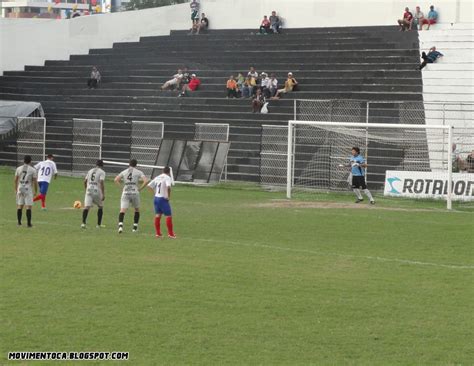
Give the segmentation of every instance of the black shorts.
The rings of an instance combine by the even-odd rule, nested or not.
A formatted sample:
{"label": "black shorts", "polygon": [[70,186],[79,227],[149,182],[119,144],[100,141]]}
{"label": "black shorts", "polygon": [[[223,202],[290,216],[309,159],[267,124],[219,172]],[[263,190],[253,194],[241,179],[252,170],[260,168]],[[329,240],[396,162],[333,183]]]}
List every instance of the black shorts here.
{"label": "black shorts", "polygon": [[365,178],[364,176],[352,176],[352,188],[355,188],[359,189],[359,188],[363,189],[367,189]]}

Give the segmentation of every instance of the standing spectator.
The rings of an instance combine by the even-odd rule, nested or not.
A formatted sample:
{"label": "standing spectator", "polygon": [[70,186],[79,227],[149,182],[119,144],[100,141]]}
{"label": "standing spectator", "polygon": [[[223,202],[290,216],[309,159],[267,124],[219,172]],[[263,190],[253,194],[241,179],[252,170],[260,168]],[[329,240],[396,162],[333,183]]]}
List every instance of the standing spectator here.
{"label": "standing spectator", "polygon": [[238,90],[237,83],[234,79],[234,77],[232,74],[229,78],[229,79],[226,84],[227,92],[227,98],[237,98],[237,92]]}
{"label": "standing spectator", "polygon": [[200,78],[199,80],[196,75],[197,74],[193,74],[192,73],[190,82],[188,84],[184,84],[182,87],[182,92],[177,96],[179,97],[183,97],[187,96],[187,92],[193,92],[197,90],[201,84]]}
{"label": "standing spectator", "polygon": [[201,32],[205,32],[208,30],[209,26],[209,21],[204,12],[201,15],[201,19],[198,25],[196,32],[196,34],[199,34]]}
{"label": "standing spectator", "polygon": [[421,24],[420,29],[421,31],[424,24],[428,24],[428,26],[427,30],[431,29],[430,28],[430,25],[438,23],[437,22],[438,15],[437,11],[434,10],[434,6],[432,5],[430,6],[430,10],[428,13],[428,17],[423,19],[422,23]]}
{"label": "standing spectator", "polygon": [[173,78],[167,81],[162,85],[161,89],[164,90],[170,88],[178,88],[181,81],[183,77],[183,74],[181,69],[178,69],[177,74],[173,75]]}
{"label": "standing spectator", "polygon": [[424,15],[419,6],[416,6],[416,9],[413,18],[413,26],[416,28],[420,27],[420,31],[423,23],[422,23],[424,19]]}
{"label": "standing spectator", "polygon": [[443,56],[444,55],[437,51],[435,46],[433,46],[429,51],[427,55],[425,52],[422,52],[421,58],[423,59],[423,62],[420,64],[419,69],[420,70],[424,68],[428,63],[433,63],[439,58]]}
{"label": "standing spectator", "polygon": [[268,19],[266,15],[265,15],[261,23],[259,31],[260,34],[267,34],[270,32],[270,28],[271,24],[269,19]]}
{"label": "standing spectator", "polygon": [[198,17],[199,9],[200,5],[198,0],[192,0],[190,4],[191,11],[192,29],[194,29],[197,24],[199,20],[199,15]]}
{"label": "standing spectator", "polygon": [[262,92],[261,89],[257,89],[255,97],[252,101],[252,105],[253,113],[255,113],[260,112],[265,102],[265,97]]}
{"label": "standing spectator", "polygon": [[101,80],[101,75],[96,66],[95,65],[92,69],[90,77],[88,80],[87,84],[89,89],[96,88],[98,88],[99,84]]}
{"label": "standing spectator", "polygon": [[269,84],[270,97],[271,97],[275,96],[278,89],[278,81],[274,73],[272,73],[271,76]]}
{"label": "standing spectator", "polygon": [[284,88],[277,90],[277,92],[274,98],[275,99],[279,99],[281,94],[285,94],[294,90],[294,89],[298,84],[298,83],[291,72],[290,73],[289,71],[287,80],[285,82]]}
{"label": "standing spectator", "polygon": [[270,18],[271,29],[273,30],[273,33],[280,33],[281,23],[280,17],[276,15],[276,11],[272,11]]}
{"label": "standing spectator", "polygon": [[400,27],[400,31],[411,30],[412,26],[413,16],[408,7],[406,7],[403,15],[403,19],[400,19],[399,18],[398,23]]}
{"label": "standing spectator", "polygon": [[247,76],[247,77],[244,82],[242,90],[242,97],[246,98],[250,98],[254,93],[254,91],[256,87],[256,83],[255,79],[251,76]]}

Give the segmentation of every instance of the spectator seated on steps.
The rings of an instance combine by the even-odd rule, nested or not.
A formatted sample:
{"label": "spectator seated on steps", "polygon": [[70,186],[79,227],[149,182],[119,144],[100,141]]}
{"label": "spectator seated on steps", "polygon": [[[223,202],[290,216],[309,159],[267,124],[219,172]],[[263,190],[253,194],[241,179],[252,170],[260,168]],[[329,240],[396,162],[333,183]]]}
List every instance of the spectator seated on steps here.
{"label": "spectator seated on steps", "polygon": [[412,28],[413,16],[408,7],[406,7],[403,16],[403,18],[398,20],[398,23],[400,27],[399,31],[411,30]]}
{"label": "spectator seated on steps", "polygon": [[422,23],[424,19],[424,15],[419,6],[416,6],[416,9],[413,15],[413,17],[412,28],[413,26],[416,30],[419,26],[421,31]]}
{"label": "spectator seated on steps", "polygon": [[162,85],[161,89],[164,90],[168,89],[169,88],[173,89],[178,88],[181,81],[183,77],[183,74],[181,69],[178,69],[177,74],[173,75],[173,78],[167,81]]}
{"label": "spectator seated on steps", "polygon": [[466,159],[463,165],[463,170],[468,172],[469,173],[474,173],[474,149],[466,158]]}
{"label": "spectator seated on steps", "polygon": [[233,75],[231,75],[227,81],[226,85],[227,93],[227,98],[237,98],[238,96],[238,87]]}
{"label": "spectator seated on steps", "polygon": [[265,15],[262,20],[261,23],[259,30],[259,34],[266,34],[270,33],[271,28],[271,24],[270,21],[266,15]]}
{"label": "spectator seated on steps", "polygon": [[280,18],[276,13],[276,11],[272,11],[270,18],[271,30],[272,28],[273,33],[281,33],[281,30],[282,22]]}
{"label": "spectator seated on steps", "polygon": [[278,80],[276,79],[276,75],[273,73],[272,73],[270,78],[268,90],[270,93],[270,95],[265,97],[269,98],[272,97],[273,97],[276,95],[278,88]]}
{"label": "spectator seated on steps", "polygon": [[289,72],[288,75],[287,79],[285,82],[284,88],[277,90],[276,95],[271,99],[280,99],[282,94],[285,94],[294,91],[298,85],[298,83],[291,72]]}
{"label": "spectator seated on steps", "polygon": [[184,97],[188,95],[187,93],[189,92],[193,92],[197,90],[201,84],[200,78],[199,80],[196,75],[197,74],[192,74],[189,83],[183,85],[182,88],[182,92],[177,96],[182,97]]}
{"label": "spectator seated on steps", "polygon": [[428,14],[427,18],[424,18],[422,22],[420,28],[420,32],[422,29],[424,24],[428,24],[427,30],[429,30],[431,25],[437,23],[438,15],[437,11],[434,10],[434,6],[432,5],[431,4],[429,13]]}
{"label": "spectator seated on steps", "polygon": [[255,113],[260,112],[262,108],[265,103],[265,97],[262,92],[260,88],[258,88],[256,92],[256,94],[253,100],[252,101],[252,107],[253,113]]}
{"label": "spectator seated on steps", "polygon": [[257,86],[257,84],[255,78],[251,76],[247,76],[243,84],[242,91],[242,97],[245,98],[250,98],[254,93]]}
{"label": "spectator seated on steps", "polygon": [[196,30],[196,34],[205,33],[206,33],[209,28],[209,21],[204,12],[203,14],[202,12],[200,21],[197,23]]}
{"label": "spectator seated on steps", "polygon": [[101,80],[101,75],[96,66],[95,65],[92,69],[90,77],[88,80],[87,84],[89,89],[95,88],[94,89],[98,88]]}
{"label": "spectator seated on steps", "polygon": [[443,54],[437,51],[435,46],[433,46],[429,51],[427,55],[425,52],[422,52],[421,58],[423,59],[423,62],[420,64],[419,69],[420,70],[424,68],[428,63],[434,63],[438,58],[443,57]]}
{"label": "spectator seated on steps", "polygon": [[182,71],[182,75],[183,75],[181,79],[179,84],[178,89],[181,90],[183,86],[184,85],[189,83],[191,79],[191,74],[188,69],[187,67],[184,67]]}
{"label": "spectator seated on steps", "polygon": [[263,72],[260,75],[260,85],[262,93],[266,98],[269,98],[271,95],[270,89],[270,85],[271,79],[269,78],[267,73]]}

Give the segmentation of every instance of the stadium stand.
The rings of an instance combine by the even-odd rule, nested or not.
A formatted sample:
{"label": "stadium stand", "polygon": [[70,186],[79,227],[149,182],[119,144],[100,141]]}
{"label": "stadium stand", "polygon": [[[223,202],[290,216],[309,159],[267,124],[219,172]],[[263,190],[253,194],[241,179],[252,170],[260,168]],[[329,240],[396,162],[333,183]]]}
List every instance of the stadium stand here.
{"label": "stadium stand", "polygon": [[[172,31],[170,36],[142,37],[139,42],[115,43],[112,49],[91,49],[88,55],[72,55],[69,61],[46,61],[45,66],[26,66],[24,71],[5,72],[0,79],[0,99],[34,101],[42,103],[47,119],[47,151],[55,154],[59,169],[68,169],[70,164],[70,131],[72,118],[99,118],[104,120],[104,159],[127,159],[129,152],[124,148],[129,142],[128,128],[124,121],[139,120],[163,121],[165,125],[165,138],[192,138],[194,122],[229,123],[231,147],[228,159],[228,179],[254,181],[259,181],[261,132],[262,124],[285,125],[293,116],[293,99],[350,99],[384,101],[423,101],[421,72],[416,70],[420,51],[417,32],[399,33],[396,26],[288,29],[282,35],[268,36],[256,36],[253,30],[212,30],[209,34],[190,37],[183,31]],[[225,82],[229,75],[248,70],[248,66],[255,66],[258,72],[276,73],[281,86],[288,71],[292,71],[300,84],[300,89],[277,101],[270,101],[269,114],[252,114],[249,99],[225,100]],[[160,86],[181,66],[186,66],[202,80],[202,88],[188,98],[177,98],[177,92],[161,91]],[[95,90],[87,90],[86,82],[92,65],[97,65],[102,75],[102,86]],[[1,152],[2,159],[13,164],[15,147],[11,145]],[[438,65],[429,65],[423,75],[436,70],[446,70],[447,64],[442,62]],[[425,84],[425,88],[436,91],[436,85]],[[449,50],[440,43],[438,48],[443,52]],[[453,71],[436,71],[440,76]],[[442,31],[430,31],[434,35]]]}
{"label": "stadium stand", "polygon": [[474,128],[473,118],[474,112],[474,23],[462,23],[460,24],[436,24],[427,32],[420,32],[420,49],[426,49],[434,45],[443,53],[444,57],[440,58],[436,63],[430,64],[422,71],[425,108],[427,124],[440,124],[444,121],[459,129],[468,128]]}

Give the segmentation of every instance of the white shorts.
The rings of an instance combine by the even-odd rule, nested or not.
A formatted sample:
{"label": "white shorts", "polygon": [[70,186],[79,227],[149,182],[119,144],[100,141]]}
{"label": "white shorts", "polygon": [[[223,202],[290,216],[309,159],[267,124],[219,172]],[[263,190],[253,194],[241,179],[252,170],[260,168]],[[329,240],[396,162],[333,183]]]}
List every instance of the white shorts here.
{"label": "white shorts", "polygon": [[139,208],[140,206],[140,195],[138,194],[122,194],[121,201],[121,209],[128,209],[130,206],[134,208]]}
{"label": "white shorts", "polygon": [[29,190],[25,192],[18,192],[17,195],[16,199],[17,205],[21,205],[32,206],[33,204],[33,192],[30,190]]}
{"label": "white shorts", "polygon": [[86,193],[84,200],[84,206],[86,207],[90,207],[94,204],[102,208],[103,204],[101,193]]}

